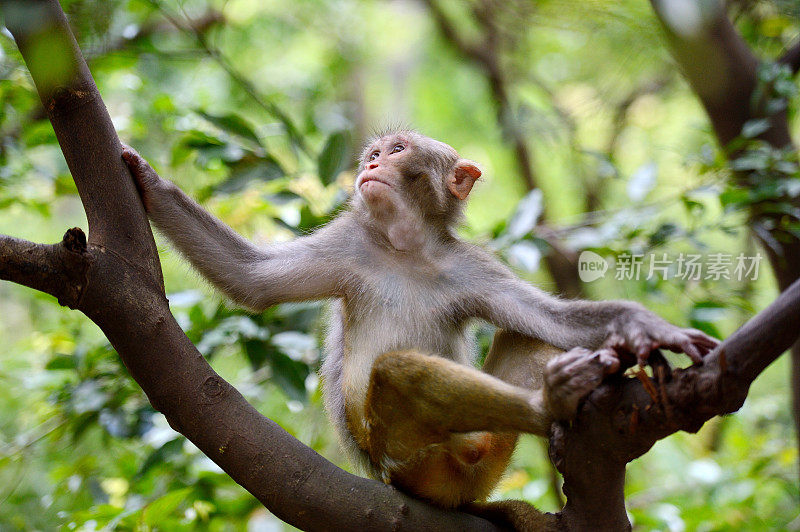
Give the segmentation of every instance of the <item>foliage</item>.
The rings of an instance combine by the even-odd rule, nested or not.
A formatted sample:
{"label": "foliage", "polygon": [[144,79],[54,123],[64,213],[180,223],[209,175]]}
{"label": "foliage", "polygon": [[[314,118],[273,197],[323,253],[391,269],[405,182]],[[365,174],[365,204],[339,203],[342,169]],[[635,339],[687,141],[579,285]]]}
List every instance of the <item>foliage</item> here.
{"label": "foliage", "polygon": [[[534,228],[545,208],[553,235],[571,250],[590,250],[610,260],[628,254],[755,253],[744,208],[756,203],[787,231],[798,235],[797,214],[785,200],[800,195],[796,155],[772,150],[759,140],[768,122],[748,122],[732,149],[739,154],[730,166],[716,149],[701,109],[667,61],[655,19],[642,2],[570,2],[546,0],[516,11],[522,4],[497,5],[505,42],[501,59],[511,81],[513,107],[532,151],[542,190],[525,192],[510,148],[504,142],[483,73],[459,60],[418,2],[364,0],[230,1],[63,0],[121,138],[141,151],[158,169],[239,231],[258,241],[284,239],[318,228],[343,206],[354,172],[353,156],[364,138],[387,121],[405,123],[454,145],[463,155],[482,162],[486,179],[474,192],[463,234],[490,246],[532,281],[549,290],[554,286],[539,262],[553,248]],[[268,525],[276,520],[155,413],[97,329],[43,295],[0,283],[0,337],[5,340],[0,379],[0,529],[242,529]],[[662,442],[629,469],[629,508],[635,524],[643,529],[698,530],[783,528],[796,517],[796,451],[792,445],[786,360],[762,375],[741,414],[709,424],[698,436],[678,435]],[[161,246],[167,287],[178,322],[214,366],[266,414],[310,446],[347,468],[321,409],[317,378],[323,304],[282,305],[256,316],[232,308],[201,286],[165,244]],[[6,33],[0,34],[0,232],[39,241],[56,241],[67,227],[85,223],[72,181],[15,45]],[[724,336],[772,297],[775,290],[765,268],[757,280],[648,278],[620,281],[611,276],[585,285],[593,297],[638,299],[671,320]],[[774,57],[799,29],[790,2],[747,2],[738,7],[737,25],[750,43],[767,56]],[[526,437],[497,497],[521,497],[547,510],[555,509],[539,441]],[[773,113],[788,110],[793,121],[797,87],[785,70],[765,63],[758,103]],[[455,22],[471,35],[470,2],[443,2]],[[482,325],[477,331],[484,354],[493,331]],[[587,213],[588,191],[596,191],[599,200]]]}

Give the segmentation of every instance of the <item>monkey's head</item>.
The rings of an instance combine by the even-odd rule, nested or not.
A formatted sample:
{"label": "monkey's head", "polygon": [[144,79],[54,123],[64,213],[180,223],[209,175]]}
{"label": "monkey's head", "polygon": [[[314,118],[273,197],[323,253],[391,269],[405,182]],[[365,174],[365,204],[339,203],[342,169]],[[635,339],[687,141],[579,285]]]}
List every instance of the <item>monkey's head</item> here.
{"label": "monkey's head", "polygon": [[446,144],[422,135],[414,131],[403,130],[382,135],[368,143],[360,158],[359,171],[355,184],[354,204],[357,209],[365,208],[374,218],[386,218],[410,212],[427,222],[450,227],[460,218],[464,203],[481,172],[475,162],[460,158],[456,150]]}

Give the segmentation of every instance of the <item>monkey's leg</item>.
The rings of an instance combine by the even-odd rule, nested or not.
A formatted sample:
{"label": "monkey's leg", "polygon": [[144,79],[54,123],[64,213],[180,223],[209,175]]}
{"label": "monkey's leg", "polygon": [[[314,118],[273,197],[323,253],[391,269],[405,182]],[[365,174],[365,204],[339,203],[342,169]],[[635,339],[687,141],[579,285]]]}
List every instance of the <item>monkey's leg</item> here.
{"label": "monkey's leg", "polygon": [[[442,358],[409,351],[387,353],[378,357],[373,366],[365,404],[365,437],[362,444],[385,480],[414,494],[445,506],[453,506],[485,497],[501,477],[515,446],[517,432],[545,434],[553,418],[549,411],[554,404],[566,418],[573,414],[579,400],[602,380],[606,361],[584,349],[575,349],[551,360],[544,370],[547,383],[545,389],[533,390],[515,386],[475,369]],[[524,370],[528,377],[536,370]]]}
{"label": "monkey's leg", "polygon": [[620,364],[614,355],[600,351],[593,353],[580,347],[562,354],[546,345],[534,354],[526,351],[532,344],[511,336],[500,335],[500,341],[487,362],[487,370],[526,387],[516,386],[491,375],[440,357],[427,355],[411,350],[383,354],[374,362],[365,404],[370,454],[376,464],[390,450],[390,455],[407,453],[433,443],[444,441],[450,434],[481,431],[500,432],[524,432],[545,435],[554,417],[568,419],[575,414],[579,400],[597,386],[605,374],[615,371]]}
{"label": "monkey's leg", "polygon": [[520,334],[516,332],[499,329],[495,335],[489,352],[482,368],[484,372],[496,377],[510,384],[531,390],[543,389],[545,369],[549,361],[565,352],[541,340]]}
{"label": "monkey's leg", "polygon": [[544,403],[541,390],[526,390],[474,369],[440,357],[425,355],[415,351],[403,351],[382,354],[373,365],[365,408],[369,427],[370,453],[376,463],[388,451],[390,456],[412,452],[427,445],[443,441],[452,434],[479,431],[545,433],[551,420]]}
{"label": "monkey's leg", "polygon": [[417,496],[447,507],[451,507],[488,496],[506,468],[520,431],[543,432],[549,424],[540,391],[531,391],[516,387],[472,368],[435,356],[423,355],[413,350],[383,354],[373,365],[365,406],[366,450],[386,481]]}

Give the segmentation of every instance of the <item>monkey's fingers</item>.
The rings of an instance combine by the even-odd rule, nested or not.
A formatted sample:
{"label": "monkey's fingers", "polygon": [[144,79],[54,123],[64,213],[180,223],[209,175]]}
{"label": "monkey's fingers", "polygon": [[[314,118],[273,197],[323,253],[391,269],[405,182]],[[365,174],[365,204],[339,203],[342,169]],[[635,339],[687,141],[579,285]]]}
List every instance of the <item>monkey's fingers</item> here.
{"label": "monkey's fingers", "polygon": [[579,365],[590,359],[592,352],[584,348],[575,348],[567,352],[556,357],[548,362],[545,371],[545,379],[548,385],[555,389],[563,385],[571,379]]}
{"label": "monkey's fingers", "polygon": [[684,329],[683,332],[690,336],[695,344],[696,345],[707,352],[711,351],[720,344],[721,341],[697,329],[691,328],[689,329]]}
{"label": "monkey's fingers", "polygon": [[136,150],[129,146],[123,144],[122,158],[124,159],[136,181],[143,186],[147,186],[155,183],[161,179],[149,164]]}
{"label": "monkey's fingers", "polygon": [[603,348],[595,352],[594,356],[598,358],[599,362],[602,364],[605,375],[616,373],[620,367],[620,360],[617,352],[611,348]]}
{"label": "monkey's fingers", "polygon": [[656,347],[657,342],[644,330],[634,334],[629,344],[629,348],[636,356],[640,366],[643,366],[646,362],[650,353]]}
{"label": "monkey's fingers", "polygon": [[695,345],[692,337],[681,330],[678,331],[667,336],[666,341],[662,342],[661,346],[674,352],[682,352],[689,356],[694,363],[698,364],[702,364],[704,354],[708,352]]}
{"label": "monkey's fingers", "polygon": [[610,333],[603,344],[603,348],[609,348],[617,350],[621,349],[625,349],[627,343],[624,337],[617,333]]}
{"label": "monkey's fingers", "polygon": [[592,352],[583,348],[577,348],[551,361],[548,365],[545,377],[548,385],[555,390],[564,387],[572,389],[592,389],[602,380],[603,376],[618,371],[620,363],[615,351],[611,349],[603,349],[596,352]]}
{"label": "monkey's fingers", "polygon": [[123,148],[122,157],[128,167],[146,210],[150,212],[150,191],[159,184],[158,183],[161,179],[144,158],[140,156],[136,150],[126,144],[122,144]]}

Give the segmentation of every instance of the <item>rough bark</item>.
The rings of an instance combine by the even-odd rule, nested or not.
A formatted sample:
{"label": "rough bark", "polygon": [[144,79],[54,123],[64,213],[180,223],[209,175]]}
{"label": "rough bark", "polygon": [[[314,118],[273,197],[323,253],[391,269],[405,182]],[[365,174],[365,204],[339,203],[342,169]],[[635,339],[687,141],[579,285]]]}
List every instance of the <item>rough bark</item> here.
{"label": "rough bark", "polygon": [[641,372],[638,379],[615,378],[608,381],[590,395],[576,419],[569,428],[557,425],[551,437],[551,458],[564,476],[564,490],[568,499],[561,518],[575,530],[619,530],[629,527],[624,505],[623,492],[625,464],[647,452],[655,442],[679,430],[695,432],[710,418],[736,411],[743,404],[753,380],[771,363],[796,341],[800,330],[800,280],[785,290],[770,306],[752,319],[722,343],[720,347],[707,356],[702,366],[671,370],[657,353],[653,356],[655,379],[650,379]]}

